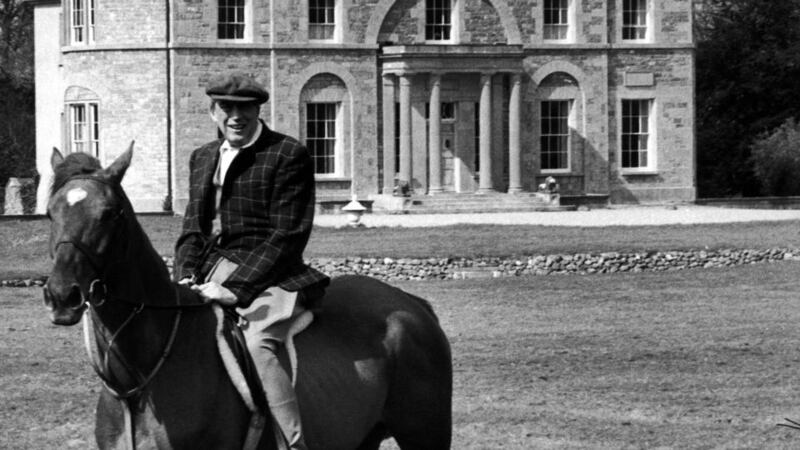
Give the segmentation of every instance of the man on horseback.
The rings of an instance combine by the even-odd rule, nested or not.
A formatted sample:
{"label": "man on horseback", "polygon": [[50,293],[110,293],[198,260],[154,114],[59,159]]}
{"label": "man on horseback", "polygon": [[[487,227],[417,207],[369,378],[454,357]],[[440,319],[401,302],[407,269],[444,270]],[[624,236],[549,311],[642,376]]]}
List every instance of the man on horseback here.
{"label": "man on horseback", "polygon": [[329,281],[327,276],[303,263],[302,255],[311,233],[315,204],[314,164],[306,148],[293,138],[271,130],[258,118],[260,107],[269,97],[263,86],[247,75],[236,73],[213,78],[205,91],[211,99],[210,114],[223,136],[195,150],[190,157],[190,192],[181,235],[176,243],[175,278],[184,283],[196,283],[193,287],[205,300],[236,307],[245,318],[243,330],[262,382],[271,411],[291,448],[305,448],[297,400],[290,378],[281,366],[276,355],[278,346],[285,338],[291,320],[321,297]]}

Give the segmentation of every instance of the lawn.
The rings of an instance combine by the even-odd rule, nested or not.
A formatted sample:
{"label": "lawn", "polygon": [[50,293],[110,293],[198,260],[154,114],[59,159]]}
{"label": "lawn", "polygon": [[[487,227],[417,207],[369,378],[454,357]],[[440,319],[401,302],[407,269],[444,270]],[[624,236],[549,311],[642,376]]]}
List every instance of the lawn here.
{"label": "lawn", "polygon": [[[431,300],[451,341],[454,360],[454,449],[623,448],[798,448],[800,432],[775,426],[786,417],[800,420],[800,391],[797,379],[800,310],[797,306],[800,263],[785,262],[727,268],[651,273],[573,276],[522,277],[487,280],[404,282],[398,286]],[[62,328],[49,325],[38,288],[0,289],[0,305],[4,322],[0,330],[0,424],[0,449],[92,448],[93,403],[100,386],[85,357],[79,327]]]}
{"label": "lawn", "polygon": [[[474,225],[459,225],[450,227],[339,229],[315,226],[305,254],[307,258],[320,257],[330,258],[347,256],[408,258],[493,256],[504,257],[534,255],[538,254],[618,251],[675,250],[735,248],[763,249],[777,247],[800,248],[800,223],[793,221],[782,222],[624,227],[565,227]],[[49,226],[47,220],[0,220],[0,279],[43,275],[49,272],[50,264],[47,247]],[[157,250],[163,255],[172,255],[174,243],[180,232],[180,218],[168,216],[140,216],[140,220]]]}

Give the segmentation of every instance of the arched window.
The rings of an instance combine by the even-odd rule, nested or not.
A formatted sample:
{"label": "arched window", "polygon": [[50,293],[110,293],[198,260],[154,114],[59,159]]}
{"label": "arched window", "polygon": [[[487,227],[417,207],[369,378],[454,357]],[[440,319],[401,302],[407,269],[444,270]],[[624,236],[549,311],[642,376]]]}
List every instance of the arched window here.
{"label": "arched window", "polygon": [[575,143],[573,133],[577,126],[580,94],[577,81],[567,73],[558,72],[547,76],[539,85],[537,93],[538,100],[540,168],[543,173],[563,173],[571,171]]}
{"label": "arched window", "polygon": [[301,124],[301,136],[310,152],[315,164],[315,172],[318,176],[329,177],[340,177],[345,176],[345,150],[349,137],[346,132],[348,128],[349,99],[346,86],[340,78],[331,74],[322,74],[312,77],[304,86],[300,96]]}
{"label": "arched window", "polygon": [[86,153],[99,158],[100,112],[98,96],[90,90],[82,87],[73,86],[68,88],[65,94],[66,136],[66,144],[67,153],[80,152]]}

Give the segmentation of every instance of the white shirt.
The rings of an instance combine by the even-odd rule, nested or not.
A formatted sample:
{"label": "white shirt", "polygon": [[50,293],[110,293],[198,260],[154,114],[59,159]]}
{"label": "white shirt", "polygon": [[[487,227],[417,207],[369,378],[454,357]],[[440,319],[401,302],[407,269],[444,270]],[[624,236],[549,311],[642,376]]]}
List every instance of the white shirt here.
{"label": "white shirt", "polygon": [[254,144],[261,134],[263,127],[260,121],[259,121],[255,132],[251,140],[241,147],[233,147],[226,139],[222,144],[219,151],[220,153],[217,169],[214,178],[214,185],[219,189],[224,183],[225,177],[232,162],[239,153],[240,149]]}
{"label": "white shirt", "polygon": [[215,189],[215,217],[212,222],[212,233],[219,233],[221,230],[221,220],[219,210],[222,188],[228,169],[235,158],[239,153],[240,149],[254,144],[262,132],[263,127],[260,121],[259,121],[255,132],[251,140],[242,147],[233,147],[226,139],[222,144],[219,150],[220,153],[216,170],[213,178],[213,182]]}

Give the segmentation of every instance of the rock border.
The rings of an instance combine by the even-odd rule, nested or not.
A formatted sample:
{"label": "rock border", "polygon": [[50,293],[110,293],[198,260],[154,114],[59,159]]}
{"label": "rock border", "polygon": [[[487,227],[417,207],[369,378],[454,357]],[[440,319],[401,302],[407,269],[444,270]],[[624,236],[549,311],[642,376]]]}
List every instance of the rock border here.
{"label": "rock border", "polygon": [[[410,280],[434,280],[556,275],[577,274],[601,274],[623,272],[645,272],[668,271],[733,266],[790,260],[800,260],[800,248],[771,248],[766,250],[738,249],[672,251],[616,252],[535,255],[511,258],[489,257],[463,258],[369,258],[355,257],[333,258],[311,258],[307,260],[310,265],[332,276],[352,274],[366,275],[385,281]],[[24,287],[41,286],[45,283],[47,275],[34,278],[0,280],[0,287]],[[165,257],[168,267],[172,267],[173,257]]]}

